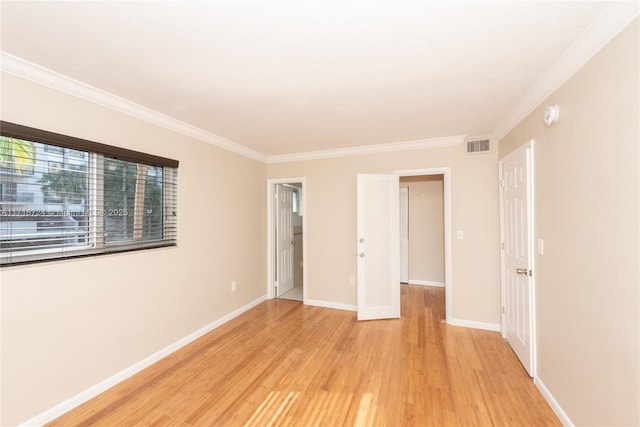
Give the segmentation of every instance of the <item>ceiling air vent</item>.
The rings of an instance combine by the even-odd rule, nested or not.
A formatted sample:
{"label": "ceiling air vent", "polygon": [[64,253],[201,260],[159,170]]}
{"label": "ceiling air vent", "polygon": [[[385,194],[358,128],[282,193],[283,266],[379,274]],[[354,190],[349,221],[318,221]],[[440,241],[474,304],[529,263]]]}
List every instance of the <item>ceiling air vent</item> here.
{"label": "ceiling air vent", "polygon": [[481,153],[490,151],[490,139],[483,139],[481,140],[477,140],[467,141],[467,153]]}

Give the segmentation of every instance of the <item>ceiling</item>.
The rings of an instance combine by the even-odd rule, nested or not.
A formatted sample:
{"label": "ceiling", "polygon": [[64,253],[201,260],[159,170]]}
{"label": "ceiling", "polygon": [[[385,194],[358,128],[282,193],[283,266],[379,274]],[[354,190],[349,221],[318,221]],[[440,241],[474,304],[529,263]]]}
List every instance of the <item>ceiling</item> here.
{"label": "ceiling", "polygon": [[259,1],[20,2],[1,1],[1,50],[39,65],[268,156],[463,135],[491,135],[530,90],[609,5],[605,2],[463,2],[343,1],[339,2]]}

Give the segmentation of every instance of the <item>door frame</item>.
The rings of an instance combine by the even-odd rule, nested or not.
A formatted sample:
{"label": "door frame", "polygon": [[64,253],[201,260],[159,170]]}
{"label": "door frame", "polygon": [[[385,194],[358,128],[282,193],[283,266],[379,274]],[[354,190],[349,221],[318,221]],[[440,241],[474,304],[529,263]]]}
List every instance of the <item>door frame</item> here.
{"label": "door frame", "polygon": [[453,321],[453,271],[452,264],[453,260],[452,253],[452,226],[451,187],[451,167],[439,167],[437,168],[414,169],[408,170],[397,170],[392,172],[400,177],[415,176],[443,175],[443,187],[444,227],[444,242],[445,276],[445,301],[446,323],[451,324]]}
{"label": "door frame", "polygon": [[503,180],[503,170],[504,164],[509,158],[522,150],[528,150],[530,162],[527,166],[528,172],[527,211],[528,221],[527,230],[529,245],[529,268],[534,272],[530,277],[530,305],[529,309],[530,317],[531,368],[530,374],[534,380],[537,376],[537,350],[536,327],[536,291],[535,280],[536,274],[535,263],[534,224],[535,226],[534,215],[535,188],[534,175],[534,144],[535,140],[531,139],[526,143],[517,148],[499,160],[498,166],[499,170],[499,178],[498,182],[499,188],[500,226],[500,260],[501,264],[500,268],[501,278],[501,331],[502,337],[506,339],[507,330],[506,303],[506,279],[505,256],[505,218],[504,203]]}
{"label": "door frame", "polygon": [[292,178],[287,178],[267,179],[267,246],[266,251],[267,257],[266,261],[267,265],[266,295],[267,299],[272,299],[276,297],[274,276],[275,270],[275,232],[276,221],[274,213],[274,207],[275,189],[277,184],[301,184],[302,193],[301,204],[303,213],[302,218],[303,224],[302,253],[303,263],[303,305],[307,299],[307,276],[308,272],[307,255],[307,217],[308,213],[307,206],[307,198],[306,179],[303,177],[294,177]]}

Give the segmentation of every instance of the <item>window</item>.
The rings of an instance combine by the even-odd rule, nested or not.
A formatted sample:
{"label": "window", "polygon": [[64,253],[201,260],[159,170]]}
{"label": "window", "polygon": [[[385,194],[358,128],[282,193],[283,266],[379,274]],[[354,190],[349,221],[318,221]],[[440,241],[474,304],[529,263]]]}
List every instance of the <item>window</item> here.
{"label": "window", "polygon": [[0,202],[13,202],[17,201],[17,184],[13,182],[2,182],[0,185]]}
{"label": "window", "polygon": [[44,148],[45,152],[50,153],[57,153],[62,154],[63,152],[63,147],[56,146],[52,145],[45,145]]}
{"label": "window", "polygon": [[177,239],[177,161],[26,127],[6,122],[0,122],[0,265],[13,265],[22,263],[176,245]]}

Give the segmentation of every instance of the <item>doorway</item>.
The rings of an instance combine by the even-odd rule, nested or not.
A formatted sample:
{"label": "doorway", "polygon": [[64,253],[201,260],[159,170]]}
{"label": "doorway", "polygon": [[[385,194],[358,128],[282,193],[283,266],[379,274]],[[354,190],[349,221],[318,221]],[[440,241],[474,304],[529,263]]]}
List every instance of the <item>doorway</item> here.
{"label": "doorway", "polygon": [[408,272],[407,283],[416,285],[445,287],[445,304],[446,322],[451,324],[453,317],[453,293],[451,256],[451,172],[449,167],[413,170],[402,170],[393,172],[400,177],[400,187],[408,188],[407,193],[408,198],[407,203],[408,233],[407,255],[406,266]]}
{"label": "doorway", "polygon": [[267,297],[285,299],[303,302],[306,300],[306,278],[305,257],[306,253],[305,218],[305,186],[304,178],[291,178],[267,180],[267,210],[268,214],[267,251]]}
{"label": "doorway", "polygon": [[451,172],[449,167],[425,169],[402,170],[389,174],[380,174],[374,175],[358,174],[357,202],[358,296],[358,320],[366,320],[399,317],[400,283],[400,258],[399,254],[400,244],[399,230],[400,226],[398,219],[400,211],[399,198],[399,177],[405,177],[441,175],[443,183],[444,233],[444,279],[446,323],[453,323],[453,298],[451,240]]}
{"label": "doorway", "polygon": [[[443,190],[444,184],[442,175],[400,177],[400,215],[401,283],[427,286],[444,287],[444,195]],[[403,192],[406,196],[403,201]]]}

